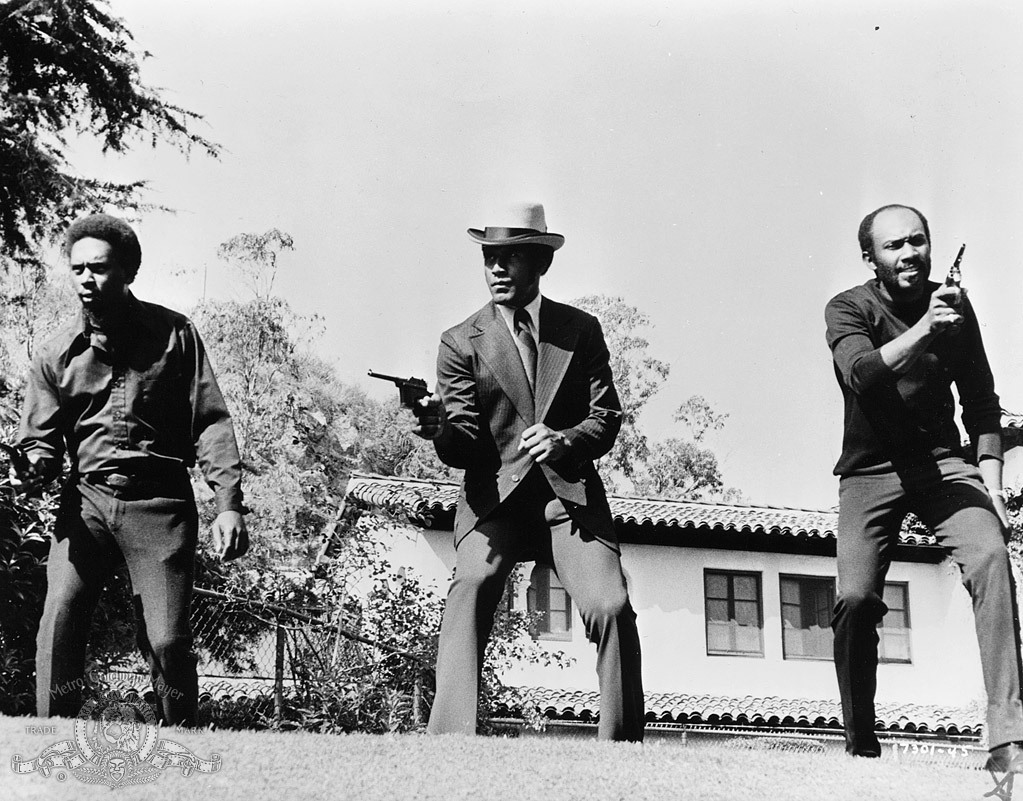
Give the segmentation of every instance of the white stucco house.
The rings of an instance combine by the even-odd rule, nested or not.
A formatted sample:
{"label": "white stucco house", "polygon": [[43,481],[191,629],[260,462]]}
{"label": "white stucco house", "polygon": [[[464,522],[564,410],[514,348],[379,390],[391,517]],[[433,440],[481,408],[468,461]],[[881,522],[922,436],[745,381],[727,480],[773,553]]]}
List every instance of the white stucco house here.
{"label": "white stucco house", "polygon": [[[841,731],[841,715],[833,663],[830,621],[835,596],[835,512],[638,498],[612,497],[610,502],[622,550],[622,560],[642,640],[644,681],[649,723]],[[931,735],[954,740],[982,742],[985,699],[971,605],[957,569],[927,533],[903,532],[886,583],[885,600],[890,610],[882,625],[877,704],[879,724],[890,736]],[[518,666],[503,677],[506,684],[531,688],[527,696],[552,720],[591,721],[599,714],[593,651],[569,598],[549,566],[526,563],[512,605],[544,613],[537,638],[576,659],[570,669]],[[407,527],[381,527],[391,564],[408,566],[444,595],[455,563],[452,524],[458,487],[454,484],[353,474],[348,490],[349,500],[409,512]],[[1006,415],[1006,486],[1019,487],[1023,479],[1023,415]]]}

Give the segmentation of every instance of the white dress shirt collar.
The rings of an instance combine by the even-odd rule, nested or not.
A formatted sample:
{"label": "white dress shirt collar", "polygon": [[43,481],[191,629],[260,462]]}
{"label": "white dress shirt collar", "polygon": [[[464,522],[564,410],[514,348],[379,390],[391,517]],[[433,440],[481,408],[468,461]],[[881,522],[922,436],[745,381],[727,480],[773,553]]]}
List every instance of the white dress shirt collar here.
{"label": "white dress shirt collar", "polygon": [[[530,316],[530,328],[535,340],[538,340],[539,319],[542,297],[538,292],[536,297],[528,304],[524,307]],[[514,326],[514,318],[515,308],[498,304],[497,307],[501,314],[509,330],[514,337],[515,333]]]}

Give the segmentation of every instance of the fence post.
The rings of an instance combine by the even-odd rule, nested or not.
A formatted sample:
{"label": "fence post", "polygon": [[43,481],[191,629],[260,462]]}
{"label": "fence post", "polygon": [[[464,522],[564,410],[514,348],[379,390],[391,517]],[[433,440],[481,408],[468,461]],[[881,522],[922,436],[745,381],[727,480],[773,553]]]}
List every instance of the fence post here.
{"label": "fence post", "polygon": [[283,692],[285,649],[285,629],[278,616],[276,628],[276,647],[274,693],[275,717],[276,726],[280,727],[283,717]]}
{"label": "fence post", "polygon": [[413,724],[418,730],[422,725],[422,708],[423,686],[423,669],[420,663],[416,660],[415,665],[416,674],[413,689],[412,703],[413,707]]}

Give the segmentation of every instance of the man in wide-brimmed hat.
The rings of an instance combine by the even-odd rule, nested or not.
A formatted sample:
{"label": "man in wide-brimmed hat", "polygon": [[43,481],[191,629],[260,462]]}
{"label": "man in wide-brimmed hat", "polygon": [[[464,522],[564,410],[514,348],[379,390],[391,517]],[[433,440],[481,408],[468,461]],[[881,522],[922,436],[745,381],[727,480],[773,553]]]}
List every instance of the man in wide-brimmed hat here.
{"label": "man in wide-brimmed hat", "polygon": [[644,710],[638,633],[621,566],[619,548],[604,488],[592,462],[610,451],[621,426],[621,409],[609,365],[609,355],[598,320],[583,311],[540,296],[539,285],[564,237],[548,232],[542,204],[519,204],[494,226],[467,231],[482,246],[485,278],[493,300],[442,336],[437,366],[437,394],[423,401],[416,433],[431,440],[444,463],[465,470],[455,518],[456,567],[443,618],[437,668],[437,692],[429,724],[430,733],[475,733],[479,676],[486,644],[507,578],[516,562],[534,558],[552,565],[584,621],[588,638],[597,645],[601,699],[598,735],[601,739],[642,740]]}

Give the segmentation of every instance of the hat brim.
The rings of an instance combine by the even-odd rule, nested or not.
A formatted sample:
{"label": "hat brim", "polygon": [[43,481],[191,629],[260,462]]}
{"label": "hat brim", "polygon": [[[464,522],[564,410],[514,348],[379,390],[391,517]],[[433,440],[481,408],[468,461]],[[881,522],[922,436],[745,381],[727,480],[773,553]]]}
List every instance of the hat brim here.
{"label": "hat brim", "polygon": [[482,245],[491,246],[502,246],[522,244],[536,244],[548,246],[555,250],[559,249],[564,243],[565,239],[563,235],[552,233],[531,233],[500,237],[487,237],[484,230],[468,228],[467,232],[472,239]]}

